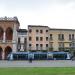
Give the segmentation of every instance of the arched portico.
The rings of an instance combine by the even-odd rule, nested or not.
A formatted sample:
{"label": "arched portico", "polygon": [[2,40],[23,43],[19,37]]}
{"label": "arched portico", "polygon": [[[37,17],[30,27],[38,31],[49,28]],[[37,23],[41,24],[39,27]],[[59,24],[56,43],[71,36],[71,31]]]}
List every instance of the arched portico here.
{"label": "arched portico", "polygon": [[0,40],[3,40],[3,32],[4,32],[2,28],[0,26]]}
{"label": "arched portico", "polygon": [[13,36],[13,32],[12,28],[8,27],[6,30],[6,40],[12,40]]}
{"label": "arched portico", "polygon": [[7,59],[8,54],[9,54],[12,52],[12,48],[9,46],[6,47],[4,53],[5,51],[5,55],[4,59]]}
{"label": "arched portico", "polygon": [[2,60],[2,53],[3,51],[1,47],[0,48],[0,60]]}

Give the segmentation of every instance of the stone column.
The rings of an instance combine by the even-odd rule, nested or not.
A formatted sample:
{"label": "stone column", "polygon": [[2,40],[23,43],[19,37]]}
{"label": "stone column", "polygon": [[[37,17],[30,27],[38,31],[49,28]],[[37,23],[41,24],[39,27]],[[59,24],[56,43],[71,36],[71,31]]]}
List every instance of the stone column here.
{"label": "stone column", "polygon": [[4,50],[3,49],[2,56],[2,60],[4,60],[5,54]]}
{"label": "stone column", "polygon": [[17,34],[16,25],[14,23],[13,34],[13,42],[12,40],[13,44],[13,52],[16,52],[17,50]]}
{"label": "stone column", "polygon": [[6,38],[6,34],[4,30],[3,37],[3,42],[5,42]]}

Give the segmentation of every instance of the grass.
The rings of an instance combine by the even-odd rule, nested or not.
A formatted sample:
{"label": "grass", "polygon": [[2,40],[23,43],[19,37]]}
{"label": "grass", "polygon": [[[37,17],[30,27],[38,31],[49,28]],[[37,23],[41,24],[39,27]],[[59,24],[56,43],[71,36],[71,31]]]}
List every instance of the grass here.
{"label": "grass", "polygon": [[46,68],[48,67],[44,68],[46,67],[42,68],[44,67],[40,68],[42,67],[38,68],[35,67],[31,68],[0,68],[0,75],[75,75],[75,68],[71,67],[72,68]]}

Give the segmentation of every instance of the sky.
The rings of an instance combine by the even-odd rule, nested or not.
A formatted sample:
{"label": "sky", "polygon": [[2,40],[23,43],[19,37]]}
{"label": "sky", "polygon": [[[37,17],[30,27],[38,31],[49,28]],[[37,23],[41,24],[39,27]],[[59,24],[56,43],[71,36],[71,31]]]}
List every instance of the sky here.
{"label": "sky", "polygon": [[3,16],[12,17],[17,16],[20,23],[20,28],[27,29],[28,27],[26,26],[31,25],[40,25],[49,26],[51,28],[62,28],[63,30],[63,28],[67,29],[65,28],[70,29],[75,29],[75,0],[0,0],[0,17],[5,17]]}

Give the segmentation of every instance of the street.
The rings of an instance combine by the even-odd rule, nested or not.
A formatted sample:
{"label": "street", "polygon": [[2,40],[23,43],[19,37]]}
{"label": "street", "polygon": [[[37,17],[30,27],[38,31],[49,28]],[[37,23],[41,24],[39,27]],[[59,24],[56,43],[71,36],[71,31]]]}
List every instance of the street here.
{"label": "street", "polygon": [[75,61],[69,60],[47,60],[43,61],[45,60],[41,60],[39,61],[32,61],[32,63],[29,63],[29,61],[0,61],[0,67],[75,67]]}

